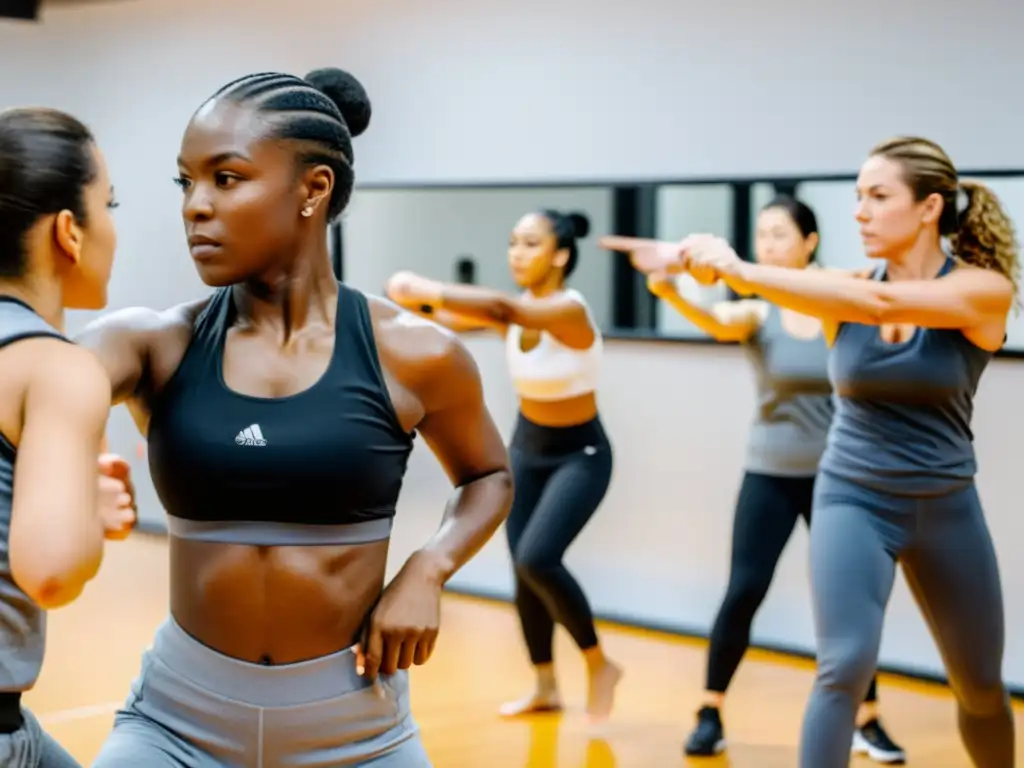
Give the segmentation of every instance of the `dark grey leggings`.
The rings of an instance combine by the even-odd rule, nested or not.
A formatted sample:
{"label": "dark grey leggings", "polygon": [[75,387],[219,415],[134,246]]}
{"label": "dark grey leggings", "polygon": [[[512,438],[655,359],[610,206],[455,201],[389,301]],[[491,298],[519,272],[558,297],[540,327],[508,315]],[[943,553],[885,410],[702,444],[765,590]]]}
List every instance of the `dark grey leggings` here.
{"label": "dark grey leggings", "polygon": [[881,638],[883,619],[898,561],[941,653],[957,703],[961,738],[976,768],[1012,768],[1014,764],[1014,722],[1002,676],[1004,641],[1004,610],[995,552],[974,484],[944,496],[929,498],[896,497],[871,490],[822,472],[816,483],[810,553],[813,606],[817,641],[817,677],[804,717],[800,749],[800,768],[843,768],[848,767],[857,706],[862,701],[873,674]]}
{"label": "dark grey leggings", "polygon": [[529,422],[520,416],[510,451],[515,484],[515,499],[505,526],[516,575],[516,604],[531,661],[535,666],[552,662],[552,647],[555,621],[563,625],[581,649],[593,648],[598,642],[591,609],[581,587],[562,562],[565,551],[591,518],[605,495],[610,482],[613,461],[611,447],[597,418],[583,425],[561,428],[545,427]]}

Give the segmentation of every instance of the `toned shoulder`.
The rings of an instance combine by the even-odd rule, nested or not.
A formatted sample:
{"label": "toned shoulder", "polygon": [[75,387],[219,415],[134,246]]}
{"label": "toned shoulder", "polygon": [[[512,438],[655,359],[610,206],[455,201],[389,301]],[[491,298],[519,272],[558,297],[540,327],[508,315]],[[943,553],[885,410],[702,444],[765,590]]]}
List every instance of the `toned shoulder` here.
{"label": "toned shoulder", "polygon": [[475,362],[462,341],[454,332],[426,318],[404,309],[386,299],[367,294],[377,347],[383,365],[405,385],[416,388],[449,377],[468,374],[474,377],[478,376]]}
{"label": "toned shoulder", "polygon": [[148,337],[185,330],[190,332],[198,316],[210,301],[209,297],[199,300],[183,303],[164,310],[158,310],[142,307],[131,307],[118,310],[103,315],[88,325],[79,338],[86,340],[95,334],[108,335],[125,335]]}
{"label": "toned shoulder", "polygon": [[962,280],[969,280],[978,285],[990,286],[994,288],[1004,288],[1012,292],[1012,282],[1009,277],[995,270],[961,262],[957,262],[954,269],[948,275],[955,276]]}

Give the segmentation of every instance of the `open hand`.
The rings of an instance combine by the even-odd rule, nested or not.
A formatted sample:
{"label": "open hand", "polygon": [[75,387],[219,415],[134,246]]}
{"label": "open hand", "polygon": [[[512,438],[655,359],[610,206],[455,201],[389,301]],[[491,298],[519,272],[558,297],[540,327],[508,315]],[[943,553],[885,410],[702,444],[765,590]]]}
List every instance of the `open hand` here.
{"label": "open hand", "polygon": [[125,459],[115,454],[105,453],[99,456],[99,491],[98,512],[103,523],[105,539],[114,540],[123,540],[130,534],[137,520],[137,513],[134,487],[131,480],[130,465]]}
{"label": "open hand", "polygon": [[410,271],[401,271],[394,274],[387,282],[386,291],[388,298],[403,307],[417,309],[425,305],[431,305],[436,302],[440,294],[440,284],[436,281],[428,279]]}
{"label": "open hand", "polygon": [[372,613],[361,638],[355,649],[357,672],[372,681],[378,674],[391,675],[397,671],[425,663],[433,652],[439,629],[442,585],[416,569],[410,561],[387,587]]}

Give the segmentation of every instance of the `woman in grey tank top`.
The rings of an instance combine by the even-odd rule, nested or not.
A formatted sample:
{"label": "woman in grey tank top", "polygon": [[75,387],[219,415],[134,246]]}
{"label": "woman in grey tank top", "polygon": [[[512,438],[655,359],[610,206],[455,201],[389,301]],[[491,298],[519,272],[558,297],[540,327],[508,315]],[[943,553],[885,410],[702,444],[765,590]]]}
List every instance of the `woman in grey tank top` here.
{"label": "woman in grey tank top", "polygon": [[[114,205],[105,162],[88,129],[73,117],[48,109],[16,109],[0,112],[0,390],[0,766],[7,768],[70,768],[79,764],[43,730],[35,717],[21,706],[22,693],[34,687],[44,658],[46,612],[75,600],[100,567],[104,538],[124,538],[134,523],[133,499],[125,460],[100,453],[111,401],[109,378],[92,354],[68,342],[62,332],[65,308],[94,309],[104,307],[116,239],[110,209]],[[55,466],[63,477],[54,483]]]}
{"label": "woman in grey tank top", "polygon": [[975,484],[976,464],[971,427],[974,394],[990,359],[1005,341],[1009,313],[1017,298],[1019,257],[1014,227],[996,195],[982,183],[962,181],[946,152],[934,142],[918,137],[896,137],[873,148],[858,177],[856,216],[867,255],[883,262],[867,279],[841,274],[810,274],[743,262],[723,240],[699,234],[675,245],[675,257],[664,244],[634,255],[634,264],[646,271],[688,269],[702,284],[722,280],[740,294],[758,294],[776,303],[819,317],[831,346],[829,369],[837,408],[815,488],[810,564],[817,644],[817,678],[804,716],[799,768],[841,768],[848,765],[856,704],[869,685],[898,562],[939,648],[958,707],[958,724],[963,744],[975,768],[1012,768],[1015,764],[1015,724],[1002,674],[1005,628],[1002,588],[996,555]]}
{"label": "woman in grey tank top", "polygon": [[[746,448],[745,469],[738,496],[733,523],[729,584],[711,630],[703,704],[697,714],[697,725],[683,747],[687,755],[708,756],[723,752],[726,743],[720,711],[729,685],[748,648],[752,622],[769,589],[779,559],[800,517],[809,525],[815,478],[834,410],[826,368],[827,352],[819,320],[758,299],[721,302],[706,310],[683,299],[673,281],[653,274],[648,281],[650,290],[718,342],[741,342],[755,371],[757,404]],[[762,208],[756,223],[755,254],[758,263],[800,270],[813,263],[819,240],[816,216],[809,206],[788,196],[779,196]],[[904,761],[904,751],[890,739],[878,720],[876,682],[874,678],[860,708],[853,748],[883,763]]]}

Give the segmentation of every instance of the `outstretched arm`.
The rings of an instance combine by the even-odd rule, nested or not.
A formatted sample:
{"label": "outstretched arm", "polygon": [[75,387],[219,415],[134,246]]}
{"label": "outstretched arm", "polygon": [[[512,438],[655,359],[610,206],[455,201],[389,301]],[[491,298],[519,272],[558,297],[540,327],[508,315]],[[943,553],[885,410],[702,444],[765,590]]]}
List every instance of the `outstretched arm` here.
{"label": "outstretched arm", "polygon": [[996,348],[1001,345],[1007,317],[1013,301],[1013,286],[1008,278],[996,272],[965,265],[938,279],[885,281],[859,279],[849,273],[825,270],[793,270],[741,261],[727,243],[718,238],[699,236],[683,242],[684,259],[688,269],[710,272],[741,294],[755,293],[780,305],[838,323],[851,322],[874,325],[902,323],[932,328],[955,329],[972,335],[972,339],[981,346]]}
{"label": "outstretched arm", "polygon": [[764,319],[765,302],[755,300],[723,301],[717,302],[708,310],[689,301],[680,294],[673,279],[667,276],[649,274],[647,282],[648,289],[656,296],[667,303],[681,315],[717,341],[722,342],[745,342],[757,331]]}
{"label": "outstretched arm", "polygon": [[421,316],[431,320],[457,333],[487,330],[494,330],[504,334],[508,326],[496,320],[476,319],[443,309],[435,309],[427,305],[415,307],[404,307]]}
{"label": "outstretched arm", "polygon": [[585,350],[593,344],[596,334],[585,306],[570,294],[564,293],[542,298],[527,300],[492,289],[469,285],[440,283],[406,271],[393,276],[388,285],[388,297],[405,307],[430,306],[434,312],[442,310],[479,323],[502,327],[513,325],[546,331],[568,346]]}
{"label": "outstretched arm", "polygon": [[892,323],[961,330],[983,348],[996,349],[1002,344],[1007,317],[1015,296],[1010,279],[993,271],[962,265],[946,276],[932,280],[882,281],[863,279],[868,273],[831,270],[795,270],[742,261],[726,241],[712,235],[695,235],[678,244],[633,238],[611,237],[601,239],[604,247],[629,253],[634,266],[644,273],[689,271],[701,284],[710,284],[720,279],[741,295],[755,294],[771,302],[822,319],[827,335],[841,323],[850,322],[877,325]]}

